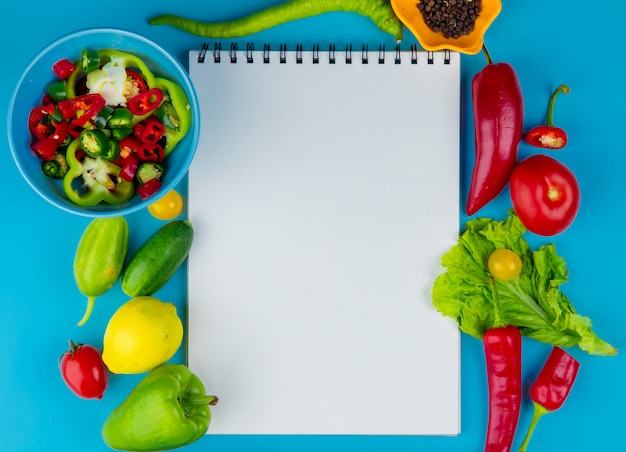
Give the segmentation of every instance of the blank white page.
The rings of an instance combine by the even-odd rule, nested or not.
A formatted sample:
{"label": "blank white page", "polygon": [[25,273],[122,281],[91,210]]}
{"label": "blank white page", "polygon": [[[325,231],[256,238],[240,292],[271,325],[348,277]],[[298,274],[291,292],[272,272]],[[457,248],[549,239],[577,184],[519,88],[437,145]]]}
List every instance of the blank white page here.
{"label": "blank white page", "polygon": [[208,434],[450,435],[460,433],[460,368],[458,327],[433,309],[430,296],[432,283],[441,270],[440,257],[457,239],[459,231],[459,183],[460,59],[458,54],[402,51],[397,65],[395,52],[375,52],[364,53],[359,49],[346,64],[347,52],[315,51],[294,52],[237,51],[237,62],[231,62],[229,51],[221,51],[219,63],[209,50],[203,63],[198,61],[201,51],[190,51],[190,73],[201,103],[201,130],[199,146],[189,174],[189,216],[196,232],[188,266],[188,365],[203,380],[209,393],[219,396]]}

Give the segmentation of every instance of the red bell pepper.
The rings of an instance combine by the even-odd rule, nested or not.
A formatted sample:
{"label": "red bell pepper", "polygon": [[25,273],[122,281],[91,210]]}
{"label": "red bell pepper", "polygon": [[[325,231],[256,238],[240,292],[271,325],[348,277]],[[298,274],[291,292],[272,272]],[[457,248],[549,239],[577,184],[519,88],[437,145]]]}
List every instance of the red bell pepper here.
{"label": "red bell pepper", "polygon": [[508,63],[493,63],[486,49],[482,47],[489,63],[472,79],[472,96],[474,119],[475,160],[466,207],[466,214],[473,215],[501,193],[505,187],[516,162],[518,147],[523,133],[523,99],[519,80],[513,68]]}
{"label": "red bell pepper", "polygon": [[59,78],[63,80],[67,79],[75,70],[75,65],[69,59],[65,58],[60,60],[53,64],[52,69],[53,73]]}
{"label": "red bell pepper", "polygon": [[163,91],[159,88],[153,88],[148,90],[143,91],[129,99],[128,104],[128,108],[134,115],[141,116],[149,113],[156,109],[161,103],[164,96]]}
{"label": "red bell pepper", "polygon": [[546,125],[537,126],[531,129],[524,138],[525,142],[533,146],[541,148],[560,149],[566,145],[567,141],[567,133],[561,128],[554,126],[553,119],[553,114],[556,97],[561,93],[569,94],[569,87],[566,85],[560,85],[554,92],[551,97],[549,104]]}
{"label": "red bell pepper", "polygon": [[544,365],[530,389],[530,396],[534,406],[534,414],[526,436],[519,450],[521,452],[525,451],[538,421],[544,414],[558,410],[562,406],[569,394],[577,376],[580,365],[578,361],[562,349],[558,347],[554,347]]}

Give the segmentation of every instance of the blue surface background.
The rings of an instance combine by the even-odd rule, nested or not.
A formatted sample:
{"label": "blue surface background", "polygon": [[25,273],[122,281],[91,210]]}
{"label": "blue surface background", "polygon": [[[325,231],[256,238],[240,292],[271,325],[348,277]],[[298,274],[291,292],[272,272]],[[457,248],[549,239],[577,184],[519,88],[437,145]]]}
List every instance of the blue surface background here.
{"label": "blue surface background", "polygon": [[[570,281],[562,288],[579,312],[592,318],[595,332],[621,350],[624,336],[623,242],[624,206],[623,170],[626,160],[621,132],[624,121],[623,59],[619,47],[623,24],[620,12],[604,2],[601,7],[584,8],[567,0],[504,0],[503,11],[486,34],[486,43],[494,60],[510,62],[517,70],[525,98],[527,128],[544,121],[548,97],[557,85],[567,82],[572,92],[558,99],[554,121],[568,130],[570,141],[565,149],[551,154],[574,170],[582,189],[582,205],[575,223],[565,232],[550,239],[527,234],[533,247],[552,241],[568,262]],[[57,361],[70,339],[100,346],[107,320],[126,298],[118,285],[98,300],[92,317],[85,327],[75,327],[85,308],[85,298],[76,290],[71,267],[77,241],[90,219],[61,212],[44,202],[24,182],[11,158],[4,125],[0,130],[4,146],[0,153],[0,173],[2,180],[2,257],[0,261],[0,355],[4,361],[0,375],[0,449],[10,451],[109,450],[99,437],[102,422],[140,380],[141,376],[111,376],[109,389],[102,400],[82,400],[72,394],[60,378]],[[1,31],[4,58],[0,75],[0,122],[5,123],[11,94],[28,62],[49,42],[69,32],[88,27],[118,27],[141,34],[167,49],[187,67],[187,51],[199,48],[206,40],[168,27],[148,26],[147,18],[163,13],[174,13],[202,20],[232,19],[274,4],[279,0],[222,1],[214,0],[187,0],[179,2],[63,3],[35,0],[26,3],[11,2],[4,7]],[[206,436],[184,450],[244,451],[475,451],[483,448],[487,413],[484,359],[480,340],[462,336],[462,406],[461,435],[453,437]],[[612,357],[593,357],[574,349],[569,351],[582,362],[579,377],[563,409],[542,418],[528,450],[616,450],[623,441],[623,407],[626,400],[626,365],[623,354]],[[300,42],[306,48],[318,42],[323,50],[332,42],[341,50],[346,43],[395,46],[391,37],[379,31],[370,21],[354,14],[333,13],[284,25],[238,40],[240,49],[249,40],[259,49],[265,42],[276,48],[283,42],[293,49]],[[482,68],[486,60],[480,55],[462,57],[463,119],[462,179],[461,206],[465,199],[473,162],[472,120],[469,91],[472,76]],[[551,346],[524,339],[523,373],[525,382],[535,377]],[[162,224],[144,210],[128,216],[132,250]],[[185,316],[186,274],[183,268],[157,296],[177,304],[181,316]],[[507,191],[479,214],[504,219],[510,203]],[[515,445],[520,443],[530,420],[532,405],[525,398]],[[520,145],[520,159],[538,151],[534,148]],[[172,361],[185,362],[183,346]],[[417,42],[407,31],[404,46]],[[178,188],[186,195],[186,179]],[[371,406],[372,416],[377,416],[377,406]]]}

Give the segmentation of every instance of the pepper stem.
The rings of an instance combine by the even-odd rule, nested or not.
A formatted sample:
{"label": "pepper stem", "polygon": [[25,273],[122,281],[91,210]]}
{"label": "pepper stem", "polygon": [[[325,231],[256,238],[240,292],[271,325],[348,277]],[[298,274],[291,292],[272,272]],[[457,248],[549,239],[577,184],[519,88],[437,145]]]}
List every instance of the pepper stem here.
{"label": "pepper stem", "polygon": [[190,396],[184,399],[184,405],[190,407],[194,406],[205,405],[215,406],[218,402],[218,397],[214,396],[204,395],[205,396],[200,395],[196,396]]}
{"label": "pepper stem", "polygon": [[550,126],[554,126],[553,119],[553,114],[556,97],[557,97],[559,93],[563,92],[565,94],[569,94],[569,86],[563,84],[556,88],[556,89],[553,93],[549,102],[547,118],[546,125]]}
{"label": "pepper stem", "polygon": [[89,318],[92,312],[94,305],[96,297],[94,296],[88,296],[87,301],[87,307],[82,319],[78,322],[77,326],[81,326],[85,324]]}
{"label": "pepper stem", "polygon": [[541,405],[533,401],[534,405],[534,411],[532,420],[527,433],[522,444],[519,449],[519,452],[525,452],[527,448],[529,442],[536,426],[540,418],[545,414],[549,412],[549,411]]}
{"label": "pepper stem", "polygon": [[501,314],[499,302],[499,298],[497,293],[495,279],[492,277],[490,277],[490,282],[494,307],[494,317],[495,317],[493,326],[494,328],[507,326],[503,321]]}
{"label": "pepper stem", "polygon": [[489,53],[485,45],[483,43],[482,50],[486,58],[487,64],[492,64],[493,62]]}

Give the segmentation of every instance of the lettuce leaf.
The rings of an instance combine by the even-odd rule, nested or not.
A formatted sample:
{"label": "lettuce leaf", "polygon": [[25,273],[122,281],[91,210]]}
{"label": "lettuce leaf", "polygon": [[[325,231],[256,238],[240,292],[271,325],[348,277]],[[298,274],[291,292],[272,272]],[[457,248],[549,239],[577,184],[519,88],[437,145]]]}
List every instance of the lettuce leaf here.
{"label": "lettuce leaf", "polygon": [[[442,257],[441,262],[446,271],[437,277],[432,288],[432,303],[440,313],[456,320],[461,331],[474,337],[481,339],[486,330],[494,326],[494,293],[498,298],[501,317],[505,323],[518,327],[522,335],[547,343],[562,347],[576,346],[589,354],[607,356],[617,354],[617,349],[601,339],[591,330],[592,324],[590,319],[577,313],[570,301],[560,289],[560,285],[568,281],[568,274],[565,260],[557,254],[554,244],[549,244],[532,251],[523,236],[526,230],[516,215],[512,212],[505,221],[497,221],[487,218],[472,219],[467,224],[457,243]],[[523,269],[519,277],[511,281],[495,280],[495,291],[493,289],[487,263],[490,254],[498,248],[507,248],[517,253],[522,260]]]}

